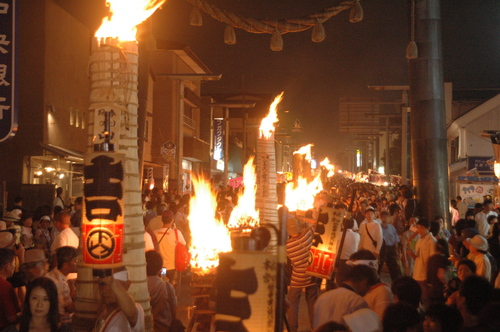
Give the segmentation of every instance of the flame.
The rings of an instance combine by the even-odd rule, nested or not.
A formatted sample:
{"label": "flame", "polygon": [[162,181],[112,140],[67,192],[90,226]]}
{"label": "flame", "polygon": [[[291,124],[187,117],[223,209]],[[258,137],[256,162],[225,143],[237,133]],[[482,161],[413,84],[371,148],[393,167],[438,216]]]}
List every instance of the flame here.
{"label": "flame", "polygon": [[108,0],[107,4],[111,13],[111,16],[103,18],[102,23],[94,36],[99,38],[99,39],[108,37],[117,38],[121,41],[136,41],[136,26],[144,21],[152,15],[166,0]]}
{"label": "flame", "polygon": [[193,268],[197,273],[204,274],[208,273],[214,268],[218,266],[218,255],[222,252],[232,251],[230,233],[222,221],[215,218],[216,208],[216,197],[211,189],[209,182],[202,178],[193,177],[193,190],[195,194],[190,201],[190,209],[189,218],[192,238],[191,259],[191,264]]}
{"label": "flame", "polygon": [[326,158],[319,164],[324,167],[325,167],[328,171],[327,177],[332,177],[335,173],[335,166],[331,164],[328,157],[324,157]]}
{"label": "flame", "polygon": [[259,211],[255,209],[256,185],[256,177],[255,166],[253,165],[254,157],[249,158],[249,159],[244,167],[243,174],[243,178],[244,190],[242,194],[238,195],[238,205],[232,209],[228,224],[228,228],[253,228],[259,226]]}
{"label": "flame", "polygon": [[319,192],[323,190],[322,181],[321,183],[320,175],[317,175],[312,182],[308,183],[307,179],[299,176],[297,183],[299,184],[294,189],[294,184],[291,182],[287,184],[286,189],[286,198],[285,205],[288,207],[289,211],[306,211],[314,207],[315,196]]}
{"label": "flame", "polygon": [[494,173],[496,177],[500,179],[500,163],[499,163],[495,161],[494,164]]}
{"label": "flame", "polygon": [[268,115],[263,119],[262,119],[260,128],[260,138],[262,138],[269,139],[274,131],[275,130],[274,123],[278,122],[276,107],[277,109],[277,106],[281,101],[283,97],[284,92],[280,92],[282,93],[277,96],[276,96],[273,102],[270,106]]}
{"label": "flame", "polygon": [[311,154],[311,148],[313,145],[314,144],[309,144],[307,145],[302,147],[298,150],[293,152],[293,154],[298,154],[305,155],[305,159],[309,161],[312,159]]}

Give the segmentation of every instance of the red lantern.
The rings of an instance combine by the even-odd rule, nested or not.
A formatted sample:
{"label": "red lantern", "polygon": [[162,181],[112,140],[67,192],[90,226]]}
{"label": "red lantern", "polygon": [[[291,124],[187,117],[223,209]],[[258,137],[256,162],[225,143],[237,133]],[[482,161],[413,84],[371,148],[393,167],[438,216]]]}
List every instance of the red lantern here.
{"label": "red lantern", "polygon": [[85,178],[84,191],[85,198],[83,206],[82,227],[83,251],[83,263],[87,266],[102,269],[117,267],[122,265],[123,257],[124,219],[123,188],[122,184],[124,176],[123,161],[125,155],[113,152],[96,152],[85,155],[85,161],[84,174]]}

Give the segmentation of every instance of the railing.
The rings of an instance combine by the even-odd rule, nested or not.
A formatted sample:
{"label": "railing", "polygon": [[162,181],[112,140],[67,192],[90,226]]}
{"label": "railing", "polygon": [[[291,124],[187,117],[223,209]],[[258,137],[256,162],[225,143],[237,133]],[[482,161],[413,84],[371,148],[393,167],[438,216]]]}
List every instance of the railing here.
{"label": "railing", "polygon": [[193,129],[195,128],[196,122],[192,119],[189,117],[185,115],[183,117],[183,123],[188,126],[192,128]]}

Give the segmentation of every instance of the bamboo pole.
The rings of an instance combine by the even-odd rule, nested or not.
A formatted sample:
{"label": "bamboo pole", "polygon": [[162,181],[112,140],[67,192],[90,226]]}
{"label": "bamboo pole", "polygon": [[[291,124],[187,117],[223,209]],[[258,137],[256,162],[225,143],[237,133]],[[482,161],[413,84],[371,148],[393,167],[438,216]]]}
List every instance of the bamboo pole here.
{"label": "bamboo pole", "polygon": [[[268,223],[279,229],[277,189],[276,174],[276,161],[274,139],[274,134],[273,132],[269,138],[262,137],[258,139],[257,150],[257,182],[256,207],[259,211],[261,224]],[[271,239],[268,248],[268,252],[277,253],[277,236],[275,230],[271,230]]]}
{"label": "bamboo pole", "polygon": [[[148,291],[146,281],[146,266],[144,250],[144,229],[142,217],[142,208],[138,159],[137,124],[137,118],[138,98],[137,93],[138,71],[138,47],[136,41],[120,43],[117,39],[107,38],[100,46],[96,37],[92,43],[92,50],[89,67],[90,71],[91,87],[90,97],[88,151],[93,151],[94,144],[98,144],[102,130],[102,117],[98,112],[103,108],[111,108],[114,112],[112,119],[112,140],[115,144],[117,152],[125,154],[123,189],[125,234],[124,239],[124,264],[128,269],[131,286],[128,292],[145,310],[145,331],[152,331],[152,322]],[[92,275],[92,269],[79,265],[78,270],[77,288],[75,304],[75,314],[73,319],[75,331],[88,331],[98,317],[97,284]]]}

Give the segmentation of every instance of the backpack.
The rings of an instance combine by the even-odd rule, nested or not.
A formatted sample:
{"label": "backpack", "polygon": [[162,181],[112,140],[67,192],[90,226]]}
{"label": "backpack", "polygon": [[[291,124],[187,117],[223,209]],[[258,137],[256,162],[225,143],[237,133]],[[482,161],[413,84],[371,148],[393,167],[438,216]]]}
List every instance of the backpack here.
{"label": "backpack", "polygon": [[182,272],[185,271],[190,264],[191,255],[188,250],[186,246],[178,241],[178,231],[179,230],[175,229],[176,240],[175,255],[175,267],[178,272]]}

